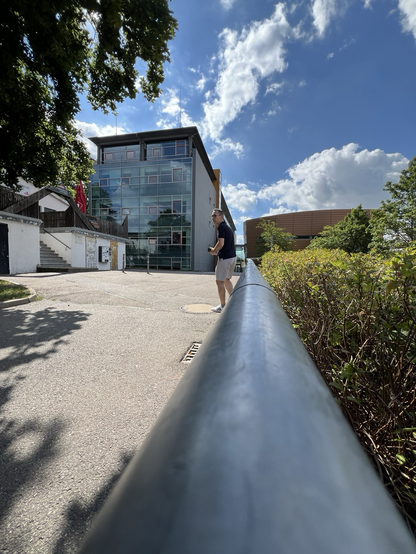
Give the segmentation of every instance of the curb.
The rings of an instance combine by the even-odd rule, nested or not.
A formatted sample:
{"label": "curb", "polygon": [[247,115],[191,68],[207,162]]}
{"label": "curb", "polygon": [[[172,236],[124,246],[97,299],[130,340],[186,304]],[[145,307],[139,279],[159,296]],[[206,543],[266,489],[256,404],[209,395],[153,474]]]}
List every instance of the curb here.
{"label": "curb", "polygon": [[[35,290],[29,287],[25,287],[31,292],[30,296],[24,298],[18,299],[14,299],[0,302],[0,309],[5,308],[17,306],[29,303],[33,301],[37,296],[37,294]],[[16,283],[8,279],[7,280],[7,281],[13,284],[17,285],[20,283]]]}

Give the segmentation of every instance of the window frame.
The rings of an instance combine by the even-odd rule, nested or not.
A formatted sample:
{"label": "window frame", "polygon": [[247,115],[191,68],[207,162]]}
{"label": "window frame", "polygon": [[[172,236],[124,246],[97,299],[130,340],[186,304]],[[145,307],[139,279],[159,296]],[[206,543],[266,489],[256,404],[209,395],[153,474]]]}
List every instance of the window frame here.
{"label": "window frame", "polygon": [[[182,245],[182,231],[173,231],[172,229],[171,234],[171,245]],[[179,237],[179,242],[174,242],[173,238],[174,234],[178,235]]]}
{"label": "window frame", "polygon": [[[183,169],[179,167],[173,168],[172,169],[172,182],[182,182],[183,180]],[[175,179],[175,172],[180,172],[180,179]]]}
{"label": "window frame", "polygon": [[[186,155],[186,140],[179,140],[175,141],[175,154],[178,155]],[[179,152],[179,148],[183,148],[183,152]]]}
{"label": "window frame", "polygon": [[[172,214],[181,214],[182,212],[182,200],[180,199],[174,199],[176,200],[172,200],[172,207],[171,205]],[[175,211],[174,208],[174,204],[175,202],[179,202],[180,204],[180,211]]]}

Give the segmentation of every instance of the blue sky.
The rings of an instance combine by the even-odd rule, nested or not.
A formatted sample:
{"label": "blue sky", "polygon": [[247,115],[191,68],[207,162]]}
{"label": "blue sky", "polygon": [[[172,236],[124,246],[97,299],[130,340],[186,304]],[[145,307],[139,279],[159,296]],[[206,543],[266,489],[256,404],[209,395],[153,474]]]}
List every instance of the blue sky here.
{"label": "blue sky", "polygon": [[[182,0],[171,0],[170,5],[179,26],[175,39],[169,43],[172,62],[165,67],[166,76],[161,97],[151,105],[140,95],[119,105],[117,117],[92,111],[85,100],[76,122],[85,137],[147,131],[162,128],[197,125],[214,168],[221,169],[224,195],[237,226],[238,242],[242,242],[243,220],[250,218],[291,211],[354,207],[361,203],[364,208],[376,208],[385,195],[382,189],[387,180],[397,181],[401,171],[416,152],[416,0],[318,0],[277,3],[271,0],[213,0],[201,3]],[[146,67],[140,62],[137,68],[143,73]],[[88,142],[92,153],[96,149]]]}

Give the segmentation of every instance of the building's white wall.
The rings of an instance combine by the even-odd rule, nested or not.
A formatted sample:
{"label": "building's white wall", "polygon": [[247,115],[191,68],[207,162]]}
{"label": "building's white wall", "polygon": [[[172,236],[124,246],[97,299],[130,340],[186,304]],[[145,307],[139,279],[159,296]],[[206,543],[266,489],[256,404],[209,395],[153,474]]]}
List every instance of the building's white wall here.
{"label": "building's white wall", "polygon": [[215,242],[215,227],[212,221],[211,216],[212,211],[215,207],[215,188],[196,149],[194,149],[194,162],[195,166],[194,171],[195,178],[194,197],[192,202],[194,211],[192,220],[194,228],[193,238],[194,242],[193,248],[194,258],[193,269],[196,271],[214,271],[215,263],[214,257],[208,253],[208,246],[214,246]]}
{"label": "building's white wall", "polygon": [[[39,205],[42,212],[46,207],[55,211],[66,211],[69,205],[64,199],[53,193],[47,196],[39,201]],[[19,179],[19,183],[22,187],[19,193],[24,196],[28,196],[40,190],[31,183],[27,182],[20,178]]]}
{"label": "building's white wall", "polygon": [[53,234],[45,233],[41,233],[40,240],[43,242],[63,258],[66,262],[72,266],[74,265],[72,261],[72,233],[59,233]]}
{"label": "building's white wall", "polygon": [[32,218],[27,218],[28,222],[24,223],[19,221],[5,220],[0,220],[1,223],[7,223],[9,230],[8,236],[9,246],[9,274],[28,273],[36,272],[37,266],[40,262],[39,231],[39,225],[35,223],[39,220],[32,220],[33,224],[28,221]]}
{"label": "building's white wall", "polygon": [[86,267],[85,241],[85,236],[81,234],[75,233],[71,233],[72,242],[71,243],[71,267],[77,267],[82,268]]}
{"label": "building's white wall", "polygon": [[[72,232],[56,232],[51,235],[47,233],[42,233],[41,240],[51,248],[73,267],[78,268],[83,268],[87,267],[86,252],[86,237],[89,235]],[[111,261],[107,262],[99,262],[98,248],[101,246],[110,248],[111,240],[106,238],[94,235],[96,238],[96,267],[100,270],[111,270]],[[123,257],[126,251],[126,244],[123,242],[118,242],[117,265],[117,269],[121,270],[123,267]]]}

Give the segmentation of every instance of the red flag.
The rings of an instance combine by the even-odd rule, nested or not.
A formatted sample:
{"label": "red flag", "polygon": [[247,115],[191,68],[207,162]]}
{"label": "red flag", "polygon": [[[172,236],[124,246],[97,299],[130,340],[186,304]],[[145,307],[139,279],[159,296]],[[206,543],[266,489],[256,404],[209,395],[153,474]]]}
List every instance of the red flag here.
{"label": "red flag", "polygon": [[81,212],[86,213],[86,200],[82,183],[82,181],[79,181],[79,183],[75,188],[75,201],[81,211]]}

